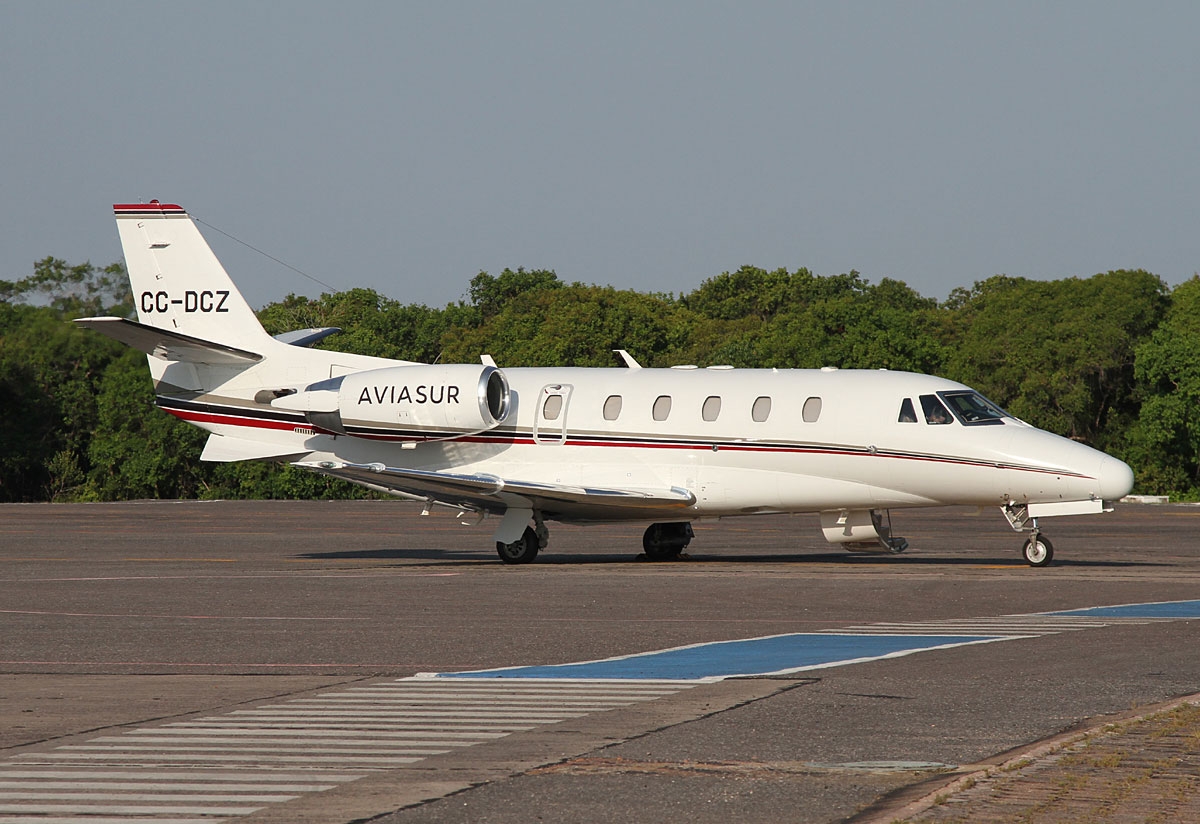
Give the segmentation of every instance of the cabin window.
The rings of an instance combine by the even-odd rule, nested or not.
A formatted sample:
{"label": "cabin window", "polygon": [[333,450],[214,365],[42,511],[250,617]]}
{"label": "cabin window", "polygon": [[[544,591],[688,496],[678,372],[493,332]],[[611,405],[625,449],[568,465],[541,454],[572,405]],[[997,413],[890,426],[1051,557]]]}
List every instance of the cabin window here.
{"label": "cabin window", "polygon": [[614,421],[618,419],[622,408],[623,403],[622,396],[618,395],[611,395],[605,401],[603,407],[603,416],[606,421]]}
{"label": "cabin window", "polygon": [[904,423],[916,423],[917,419],[913,403],[910,398],[904,398],[901,404],[897,422]]}
{"label": "cabin window", "polygon": [[547,397],[543,406],[543,419],[550,421],[557,420],[562,411],[563,401],[563,396],[559,394],[552,394]]}
{"label": "cabin window", "polygon": [[751,412],[753,421],[758,422],[765,422],[768,418],[770,414],[772,405],[772,398],[765,396],[760,396],[753,403]]}
{"label": "cabin window", "polygon": [[802,418],[804,422],[813,423],[819,419],[822,408],[822,399],[819,397],[809,397],[805,402],[802,408]]}
{"label": "cabin window", "polygon": [[720,413],[722,403],[722,399],[718,396],[709,396],[704,402],[702,406],[702,419],[707,422],[716,421]]}
{"label": "cabin window", "polygon": [[1004,424],[1002,418],[1011,416],[996,405],[974,391],[962,391],[960,392],[943,392],[939,394],[962,423],[969,426],[980,425],[991,425]]}
{"label": "cabin window", "polygon": [[952,417],[940,400],[934,395],[921,395],[920,400],[925,418],[927,423],[933,425],[940,425],[952,423]]}
{"label": "cabin window", "polygon": [[672,397],[663,395],[657,398],[653,404],[652,413],[654,421],[665,421],[668,417],[670,413],[672,405]]}

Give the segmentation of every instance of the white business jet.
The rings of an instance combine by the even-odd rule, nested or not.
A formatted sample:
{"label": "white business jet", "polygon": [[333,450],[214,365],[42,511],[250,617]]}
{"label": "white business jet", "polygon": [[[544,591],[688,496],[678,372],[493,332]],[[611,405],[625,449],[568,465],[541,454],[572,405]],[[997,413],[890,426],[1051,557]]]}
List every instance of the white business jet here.
{"label": "white business jet", "polygon": [[114,207],[139,321],[107,316],[76,321],[146,353],[160,408],[211,433],[200,459],[214,461],[263,460],[285,462],[397,496],[455,510],[463,521],[494,517],[497,552],[506,564],[530,563],[548,541],[547,523],[646,522],[643,549],[650,560],[674,558],[689,544],[695,520],[765,513],[818,513],[825,540],[852,550],[901,552],[908,541],[891,534],[889,510],[952,505],[998,506],[1015,530],[1028,534],[1022,555],[1033,567],[1050,564],[1054,548],[1039,529],[1039,517],[1105,512],[1132,488],[1133,472],[1121,460],[1019,421],[966,385],[931,376],[881,370],[792,370],[677,367],[645,369],[623,350],[620,368],[500,368],[485,354],[479,364],[422,364],[307,348],[336,329],[301,330],[273,337],[266,333],[185,210],[156,201]]}

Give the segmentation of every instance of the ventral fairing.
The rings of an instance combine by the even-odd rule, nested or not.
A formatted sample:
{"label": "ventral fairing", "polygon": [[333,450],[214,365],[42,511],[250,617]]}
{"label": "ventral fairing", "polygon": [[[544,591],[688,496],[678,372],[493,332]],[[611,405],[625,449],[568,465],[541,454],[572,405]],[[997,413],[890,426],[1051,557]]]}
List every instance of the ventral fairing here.
{"label": "ventral fairing", "polygon": [[160,408],[211,433],[200,459],[214,461],[262,460],[284,462],[390,494],[448,508],[471,520],[491,519],[499,557],[506,563],[530,563],[548,542],[547,522],[586,523],[630,521],[647,523],[642,548],[651,560],[675,557],[690,543],[695,520],[770,513],[818,513],[825,540],[853,550],[903,552],[908,542],[890,532],[889,510],[959,505],[999,508],[1015,530],[1028,534],[1022,554],[1033,567],[1050,563],[1053,551],[1038,522],[1048,516],[1101,513],[1132,489],[1130,467],[1100,451],[1027,425],[963,384],[932,376],[880,370],[791,370],[676,367],[647,369],[623,351],[619,368],[506,368],[481,353],[481,363],[430,365],[307,348],[336,329],[303,330],[268,336],[184,209],[155,201],[114,207],[137,310],[137,321],[107,316],[76,321],[146,353]]}

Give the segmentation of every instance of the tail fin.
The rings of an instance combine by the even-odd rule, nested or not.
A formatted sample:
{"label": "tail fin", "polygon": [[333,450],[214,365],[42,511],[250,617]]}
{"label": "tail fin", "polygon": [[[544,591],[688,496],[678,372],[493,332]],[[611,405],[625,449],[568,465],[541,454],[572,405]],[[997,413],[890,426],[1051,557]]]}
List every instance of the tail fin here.
{"label": "tail fin", "polygon": [[147,204],[115,204],[114,210],[139,320],[142,324],[177,334],[254,352],[262,352],[269,337],[188,214],[178,205],[162,204],[155,200]]}

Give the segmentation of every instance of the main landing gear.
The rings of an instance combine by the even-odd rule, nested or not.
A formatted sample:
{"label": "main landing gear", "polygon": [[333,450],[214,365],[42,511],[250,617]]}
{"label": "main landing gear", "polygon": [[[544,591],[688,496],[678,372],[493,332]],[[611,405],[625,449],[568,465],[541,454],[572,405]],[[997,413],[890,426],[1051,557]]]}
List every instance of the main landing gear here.
{"label": "main landing gear", "polygon": [[689,522],[678,522],[676,523],[655,523],[648,527],[643,536],[643,548],[647,559],[653,561],[671,560],[677,558],[688,545],[694,536],[694,532]]}
{"label": "main landing gear", "polygon": [[502,561],[506,564],[528,564],[534,561],[539,551],[547,545],[549,534],[540,513],[534,513],[535,526],[527,526],[519,539],[511,543],[496,542],[497,553]]}
{"label": "main landing gear", "polygon": [[523,534],[517,541],[510,543],[496,542],[496,549],[501,560],[506,564],[528,564],[534,561],[540,549],[537,533],[532,527],[526,527]]}
{"label": "main landing gear", "polygon": [[[688,545],[695,535],[690,522],[673,523],[656,523],[647,528],[643,536],[643,548],[647,559],[653,561],[671,560],[677,558]],[[527,526],[522,534],[516,541],[509,543],[496,541],[497,554],[506,565],[531,564],[548,542],[548,531],[539,514],[535,513],[536,526]]]}
{"label": "main landing gear", "polygon": [[1023,505],[1015,504],[1010,504],[1001,508],[1014,531],[1029,533],[1029,536],[1023,545],[1022,554],[1026,562],[1032,567],[1044,567],[1051,564],[1054,552],[1052,543],[1040,532],[1037,519],[1029,516],[1027,508]]}

